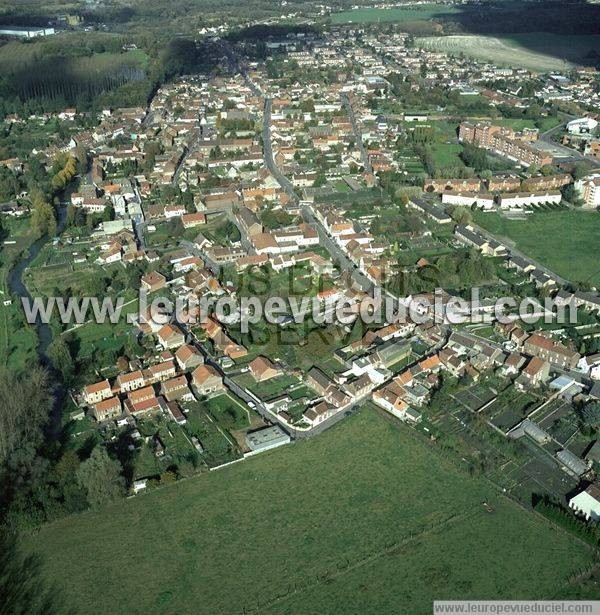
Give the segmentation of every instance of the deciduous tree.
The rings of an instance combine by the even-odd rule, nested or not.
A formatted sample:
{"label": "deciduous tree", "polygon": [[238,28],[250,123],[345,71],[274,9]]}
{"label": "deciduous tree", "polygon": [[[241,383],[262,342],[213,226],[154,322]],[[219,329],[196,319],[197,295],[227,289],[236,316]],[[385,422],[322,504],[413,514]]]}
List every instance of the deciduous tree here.
{"label": "deciduous tree", "polygon": [[125,480],[122,474],[122,468],[120,462],[111,458],[102,446],[96,446],[87,460],[82,462],[77,472],[77,478],[80,485],[86,489],[89,504],[93,507],[98,507],[115,501],[123,496],[125,492]]}

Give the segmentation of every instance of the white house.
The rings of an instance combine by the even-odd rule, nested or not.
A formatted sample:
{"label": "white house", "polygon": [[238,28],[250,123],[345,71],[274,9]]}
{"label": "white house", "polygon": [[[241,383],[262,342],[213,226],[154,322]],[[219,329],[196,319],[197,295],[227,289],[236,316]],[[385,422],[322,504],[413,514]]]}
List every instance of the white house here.
{"label": "white house", "polygon": [[317,425],[334,415],[337,410],[335,407],[327,404],[324,400],[316,405],[306,410],[303,414],[303,420],[311,426]]}
{"label": "white house", "polygon": [[115,244],[110,246],[108,250],[103,253],[98,259],[98,262],[105,264],[109,264],[121,261],[122,259],[122,248],[119,244]]}

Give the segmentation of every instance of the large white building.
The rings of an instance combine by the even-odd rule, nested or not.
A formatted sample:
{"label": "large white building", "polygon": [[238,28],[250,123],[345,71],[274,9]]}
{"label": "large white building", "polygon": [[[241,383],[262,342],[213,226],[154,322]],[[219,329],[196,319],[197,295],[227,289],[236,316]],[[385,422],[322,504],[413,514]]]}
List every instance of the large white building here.
{"label": "large white building", "polygon": [[485,210],[490,210],[494,208],[494,196],[490,193],[465,193],[452,191],[442,193],[442,203],[446,204],[470,207],[474,205]]}
{"label": "large white building", "polygon": [[573,509],[576,512],[584,515],[587,520],[596,521],[600,520],[600,486],[593,484],[586,489],[569,500],[569,507]]}
{"label": "large white building", "polygon": [[514,193],[504,194],[499,197],[500,209],[519,209],[526,206],[538,205],[550,203],[559,205],[562,199],[562,195],[560,191],[549,191],[544,193]]}
{"label": "large white building", "polygon": [[246,434],[246,442],[251,452],[246,454],[246,456],[271,449],[288,443],[290,442],[290,436],[286,433],[278,425],[265,428]]}
{"label": "large white building", "polygon": [[586,117],[584,118],[580,118],[570,121],[567,125],[567,131],[571,134],[588,134],[594,132],[598,125],[598,121],[592,118]]}
{"label": "large white building", "polygon": [[40,36],[47,36],[55,34],[55,28],[38,27],[22,28],[5,26],[0,28],[0,35],[5,36],[13,36],[21,38],[34,38]]}

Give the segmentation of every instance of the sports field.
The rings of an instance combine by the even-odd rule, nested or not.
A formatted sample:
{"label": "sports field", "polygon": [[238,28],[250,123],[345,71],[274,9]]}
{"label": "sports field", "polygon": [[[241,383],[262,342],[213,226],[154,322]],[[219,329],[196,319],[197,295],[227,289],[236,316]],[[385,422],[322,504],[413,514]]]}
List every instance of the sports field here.
{"label": "sports field", "polygon": [[489,231],[500,237],[505,237],[513,241],[518,249],[570,281],[588,282],[594,285],[600,285],[600,213],[577,210],[559,210],[561,211],[538,212],[528,215],[526,219],[511,220],[495,213],[482,213],[476,215],[476,222]]}
{"label": "sports field", "polygon": [[427,49],[452,54],[462,54],[476,59],[514,67],[520,67],[541,72],[555,70],[564,70],[565,66],[580,62],[591,50],[600,50],[600,35],[564,35],[535,32],[534,33],[518,34],[497,37],[484,35],[458,35],[417,38],[417,44]]}
{"label": "sports field", "polygon": [[432,451],[404,426],[396,426],[369,407],[324,434],[122,502],[107,509],[62,520],[27,538],[26,547],[45,556],[45,575],[63,590],[68,605],[77,613],[338,613],[430,613],[432,598],[549,598],[562,595],[568,576],[591,561],[590,553],[570,536],[498,495],[488,483],[468,476]]}

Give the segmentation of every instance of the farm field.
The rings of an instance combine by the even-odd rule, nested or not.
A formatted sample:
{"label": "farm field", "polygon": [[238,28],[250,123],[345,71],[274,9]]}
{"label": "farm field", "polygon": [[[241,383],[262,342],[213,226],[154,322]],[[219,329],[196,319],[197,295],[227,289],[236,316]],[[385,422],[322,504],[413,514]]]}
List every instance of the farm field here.
{"label": "farm field", "polygon": [[570,281],[586,281],[594,285],[600,285],[600,267],[598,259],[598,238],[600,234],[600,216],[595,212],[585,212],[574,210],[562,210],[549,212],[538,212],[530,214],[525,219],[511,220],[495,213],[476,214],[475,221],[484,228],[498,236],[507,238],[515,243],[517,248]]}
{"label": "farm field", "polygon": [[420,5],[408,5],[405,7],[400,7],[385,9],[374,8],[356,9],[331,14],[331,20],[333,24],[354,23],[400,22],[431,19],[442,14],[448,14],[457,12],[457,10],[450,6],[442,6],[434,4],[424,4]]}
{"label": "farm field", "polygon": [[[275,450],[223,469],[171,485],[100,510],[68,518],[46,526],[27,539],[24,547],[45,557],[44,574],[63,591],[68,606],[78,613],[179,612],[190,610],[207,613],[386,612],[419,614],[431,611],[432,598],[550,598],[562,595],[569,575],[590,563],[591,554],[570,536],[501,497],[486,481],[464,475],[450,461],[438,456],[403,426],[390,423],[369,407],[319,437]],[[485,500],[493,512],[481,505]]]}
{"label": "farm field", "polygon": [[563,70],[566,62],[573,63],[581,62],[587,53],[600,47],[600,35],[562,35],[538,32],[497,37],[481,35],[460,35],[429,37],[422,37],[416,40],[418,44],[430,50],[461,54],[481,60],[539,71]]}

